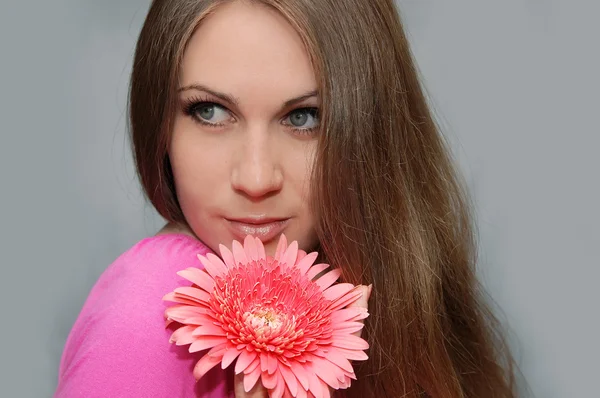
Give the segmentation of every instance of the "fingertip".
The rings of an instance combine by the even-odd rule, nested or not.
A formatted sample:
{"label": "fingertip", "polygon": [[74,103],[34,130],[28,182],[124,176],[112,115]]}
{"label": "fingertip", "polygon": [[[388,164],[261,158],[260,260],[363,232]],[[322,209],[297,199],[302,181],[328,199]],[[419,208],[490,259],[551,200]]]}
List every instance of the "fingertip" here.
{"label": "fingertip", "polygon": [[370,295],[368,286],[364,285],[360,285],[361,296],[357,299],[354,306],[362,307],[366,309],[368,305],[369,293]]}

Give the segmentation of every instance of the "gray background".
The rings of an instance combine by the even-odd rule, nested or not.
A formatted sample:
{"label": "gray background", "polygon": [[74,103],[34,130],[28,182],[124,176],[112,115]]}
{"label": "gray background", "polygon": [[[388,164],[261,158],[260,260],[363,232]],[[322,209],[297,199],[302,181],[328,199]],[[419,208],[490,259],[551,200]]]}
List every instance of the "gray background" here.
{"label": "gray background", "polygon": [[[600,336],[598,276],[600,233],[599,129],[600,55],[600,2],[581,0],[403,1],[400,5],[423,78],[440,121],[452,143],[475,200],[481,243],[480,277],[503,310],[513,332],[511,341],[528,383],[537,397],[599,397],[597,382],[600,371]],[[36,0],[26,1],[0,1],[0,131],[1,231],[0,240],[2,324],[0,340],[0,396],[5,397],[49,397],[56,385],[57,368],[64,341],[91,286],[106,266],[136,241],[155,232],[162,224],[152,209],[144,203],[135,177],[124,134],[128,74],[135,40],[149,4],[149,0]]]}

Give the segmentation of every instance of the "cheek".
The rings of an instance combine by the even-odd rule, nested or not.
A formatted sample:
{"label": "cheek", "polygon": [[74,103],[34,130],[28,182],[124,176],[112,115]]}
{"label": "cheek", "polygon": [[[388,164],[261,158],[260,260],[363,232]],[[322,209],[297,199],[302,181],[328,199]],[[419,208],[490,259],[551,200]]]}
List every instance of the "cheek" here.
{"label": "cheek", "polygon": [[299,235],[304,247],[312,247],[316,242],[316,236],[314,231],[317,221],[315,217],[315,213],[311,207],[312,201],[312,171],[315,166],[316,156],[316,142],[309,142],[305,144],[301,151],[296,150],[297,155],[289,158],[288,169],[289,184],[292,189],[297,202],[301,208],[301,216],[299,220]]}
{"label": "cheek", "polygon": [[316,158],[316,142],[310,142],[305,144],[301,151],[297,151],[297,155],[289,158],[291,163],[288,167],[290,180],[290,183],[294,185],[295,194],[300,195],[303,201],[307,203],[311,200],[310,199],[312,184],[312,173]]}
{"label": "cheek", "polygon": [[[169,153],[178,199],[182,206],[195,207],[202,206],[208,202],[210,203],[228,180],[226,162],[219,146],[211,146],[209,141],[203,140],[188,127],[187,131],[183,129],[174,132]],[[210,191],[205,187],[211,187]]]}

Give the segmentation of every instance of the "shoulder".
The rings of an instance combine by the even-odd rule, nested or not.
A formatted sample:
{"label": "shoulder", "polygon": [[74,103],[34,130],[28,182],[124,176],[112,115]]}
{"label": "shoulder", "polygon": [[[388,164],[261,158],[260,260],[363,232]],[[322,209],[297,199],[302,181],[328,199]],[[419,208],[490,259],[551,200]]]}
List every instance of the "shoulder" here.
{"label": "shoulder", "polygon": [[180,270],[190,267],[202,267],[196,254],[206,254],[209,250],[204,244],[192,237],[180,234],[170,234],[149,237],[140,241],[117,258],[102,274],[90,292],[80,315],[102,311],[103,307],[117,305],[125,311],[129,308],[138,310],[138,307],[151,308],[150,303],[160,302],[165,294],[185,281],[176,274]]}
{"label": "shoulder", "polygon": [[118,257],[107,269],[103,277],[114,269],[121,269],[133,272],[142,271],[146,272],[151,271],[161,272],[170,270],[177,269],[177,263],[183,262],[195,265],[200,263],[195,255],[199,253],[204,254],[211,250],[200,241],[193,237],[186,234],[174,233],[160,234],[142,239]]}
{"label": "shoulder", "polygon": [[[169,305],[161,299],[166,294],[187,282],[175,272],[191,267],[202,267],[196,254],[206,254],[209,250],[204,244],[192,237],[181,234],[164,234],[143,239],[121,255],[106,269],[92,289],[69,335],[64,349],[59,372],[59,391],[68,392],[72,386],[90,388],[95,385],[127,385],[130,390],[136,382],[144,382],[148,387],[148,378],[153,377],[157,388],[192,388],[195,383],[191,371],[198,357],[188,353],[185,347],[177,347],[169,343],[171,330],[165,328],[164,310]],[[94,374],[95,379],[90,379],[89,374]]]}
{"label": "shoulder", "polygon": [[196,254],[205,254],[210,251],[203,243],[190,236],[182,234],[166,234],[149,237],[140,241],[116,259],[101,276],[94,289],[100,288],[107,285],[114,286],[114,282],[121,281],[125,283],[141,280],[145,282],[142,287],[158,287],[173,280],[177,279],[176,272],[190,266],[201,266]]}
{"label": "shoulder", "polygon": [[140,241],[117,258],[102,274],[91,290],[75,325],[83,318],[119,318],[126,317],[131,323],[146,318],[156,320],[156,314],[162,314],[164,307],[162,300],[163,296],[186,281],[177,275],[178,271],[191,267],[203,267],[196,254],[205,254],[210,250],[199,241],[189,236],[181,234],[168,234],[149,237]]}

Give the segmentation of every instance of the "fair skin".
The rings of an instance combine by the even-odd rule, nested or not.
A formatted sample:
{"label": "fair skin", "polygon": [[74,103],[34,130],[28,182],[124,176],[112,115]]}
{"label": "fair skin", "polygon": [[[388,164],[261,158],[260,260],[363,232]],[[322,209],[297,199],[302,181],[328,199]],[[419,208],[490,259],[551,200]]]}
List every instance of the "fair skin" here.
{"label": "fair skin", "polygon": [[[285,19],[275,11],[249,2],[236,1],[222,5],[203,21],[192,37],[185,51],[181,68],[179,98],[181,106],[176,115],[169,152],[177,194],[187,225],[168,224],[159,233],[183,233],[196,237],[217,253],[219,244],[230,246],[233,239],[242,241],[246,234],[257,236],[263,241],[267,254],[273,255],[280,235],[284,233],[289,241],[298,240],[299,247],[308,250],[315,246],[317,239],[314,229],[315,219],[309,206],[311,169],[316,152],[319,102],[315,75],[307,53],[299,35]],[[235,392],[237,398],[266,397],[267,393],[259,382],[249,394],[243,390],[242,375],[236,375]],[[366,308],[370,290],[362,286],[364,294],[355,304]],[[233,103],[217,93],[233,99]]]}
{"label": "fair skin", "polygon": [[[314,161],[317,139],[318,116],[314,110],[319,106],[317,87],[313,70],[300,37],[280,15],[270,9],[245,2],[234,2],[220,6],[216,12],[205,18],[191,39],[184,55],[180,77],[180,110],[176,116],[169,151],[178,199],[191,232],[213,250],[217,251],[219,244],[231,245],[233,239],[240,241],[249,233],[262,239],[268,253],[274,253],[279,235],[284,232],[288,240],[298,240],[300,248],[312,248],[317,242],[314,227],[315,221],[309,207],[310,169]],[[234,99],[235,105],[215,94],[222,93]]]}

